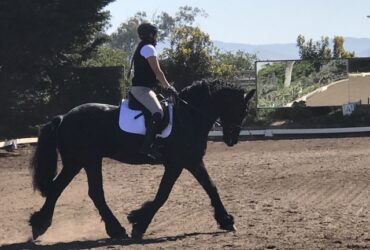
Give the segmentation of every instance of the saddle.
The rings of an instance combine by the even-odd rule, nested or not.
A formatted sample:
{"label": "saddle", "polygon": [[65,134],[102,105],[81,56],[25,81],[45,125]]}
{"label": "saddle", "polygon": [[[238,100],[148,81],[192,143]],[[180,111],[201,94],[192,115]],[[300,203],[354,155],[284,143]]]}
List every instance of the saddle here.
{"label": "saddle", "polygon": [[[129,99],[123,99],[120,106],[119,125],[122,130],[129,133],[140,134],[144,135],[146,132],[147,123],[150,121],[151,115],[150,111],[143,105],[129,92]],[[164,116],[161,122],[160,127],[161,134],[156,135],[159,137],[164,138],[169,136],[171,132],[172,128],[172,124],[173,116],[172,112],[173,110],[173,105],[168,103],[164,97],[160,93],[157,97],[161,104],[162,108],[164,112]]]}

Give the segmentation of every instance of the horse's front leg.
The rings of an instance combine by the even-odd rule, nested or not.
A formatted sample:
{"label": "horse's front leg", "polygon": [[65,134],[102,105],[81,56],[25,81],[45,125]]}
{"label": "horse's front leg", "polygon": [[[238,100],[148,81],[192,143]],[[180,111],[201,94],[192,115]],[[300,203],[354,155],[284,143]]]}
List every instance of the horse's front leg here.
{"label": "horse's front leg", "polygon": [[88,193],[98,211],[101,216],[103,221],[104,221],[107,234],[112,238],[127,238],[126,230],[123,228],[106,203],[103,187],[102,166],[102,158],[92,161],[89,165],[85,167],[86,174],[87,174],[89,190]]}
{"label": "horse's front leg", "polygon": [[231,231],[235,231],[234,220],[233,216],[227,212],[222,202],[217,189],[215,185],[211,179],[206,169],[203,161],[198,164],[194,164],[192,167],[187,168],[190,172],[196,179],[207,193],[211,201],[211,203],[214,208],[215,215],[214,213],[215,218],[221,229]]}
{"label": "horse's front leg", "polygon": [[182,172],[182,168],[179,168],[174,165],[165,165],[165,171],[155,198],[153,201],[146,202],[141,208],[133,211],[128,215],[129,222],[133,225],[131,237],[137,239],[141,239],[146,231],[155,214],[163,205],[166,201],[172,189],[174,184]]}

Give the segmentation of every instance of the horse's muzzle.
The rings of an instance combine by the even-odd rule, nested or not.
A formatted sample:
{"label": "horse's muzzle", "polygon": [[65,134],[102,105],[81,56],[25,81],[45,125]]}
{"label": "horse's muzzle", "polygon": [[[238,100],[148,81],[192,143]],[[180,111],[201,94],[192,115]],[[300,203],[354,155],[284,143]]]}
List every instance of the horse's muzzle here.
{"label": "horse's muzzle", "polygon": [[228,139],[230,140],[226,140],[225,142],[227,145],[227,146],[231,147],[235,145],[236,143],[237,145],[237,140]]}
{"label": "horse's muzzle", "polygon": [[223,141],[224,141],[226,145],[230,147],[235,145],[236,143],[237,145],[240,129],[236,129],[232,127],[228,127],[230,128],[224,128],[223,131]]}

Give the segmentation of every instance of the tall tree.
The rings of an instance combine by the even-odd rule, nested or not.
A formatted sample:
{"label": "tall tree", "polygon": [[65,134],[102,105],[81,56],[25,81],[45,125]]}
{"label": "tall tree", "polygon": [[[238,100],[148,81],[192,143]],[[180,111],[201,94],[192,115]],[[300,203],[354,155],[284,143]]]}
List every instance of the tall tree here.
{"label": "tall tree", "polygon": [[215,55],[213,56],[212,69],[212,76],[218,78],[223,78],[229,80],[235,80],[244,76],[254,70],[254,64],[257,60],[257,56],[254,54],[250,54],[240,50],[234,53],[230,52],[222,52],[217,49]]}
{"label": "tall tree", "polygon": [[356,53],[347,51],[344,48],[344,38],[341,36],[335,36],[333,40],[333,53],[329,46],[329,37],[322,37],[320,41],[314,43],[312,39],[306,42],[304,35],[299,35],[297,39],[297,45],[299,49],[300,58],[304,60],[309,60],[313,61],[316,70],[320,69],[321,63],[320,61],[327,60],[334,58],[338,59],[339,58],[347,58],[354,57]]}
{"label": "tall tree", "polygon": [[140,40],[137,34],[137,29],[140,24],[144,22],[148,22],[146,12],[137,12],[134,16],[130,18],[125,22],[122,23],[115,32],[111,33],[110,40],[108,43],[112,48],[123,49],[128,58],[132,56],[136,46]]}
{"label": "tall tree", "polygon": [[346,50],[345,51],[344,44],[344,38],[341,36],[335,36],[333,40],[334,45],[333,46],[333,57],[336,58],[351,58],[355,56],[355,52],[350,52]]}
{"label": "tall tree", "polygon": [[212,56],[214,49],[213,43],[210,39],[209,35],[203,32],[197,27],[188,27],[177,28],[173,33],[170,40],[170,48],[165,49],[162,56],[165,60],[163,65],[169,79],[175,82],[178,88],[182,88],[196,80],[197,80],[211,76]]}
{"label": "tall tree", "polygon": [[159,30],[159,36],[158,41],[163,41],[168,38],[169,38],[171,33],[177,28],[185,26],[192,26],[195,20],[198,16],[202,16],[206,17],[207,15],[205,11],[201,9],[188,6],[184,6],[179,8],[178,13],[177,11],[174,17],[165,12],[163,12],[151,20],[147,18],[147,12],[137,12],[134,16],[130,18],[126,21],[122,23],[116,31],[112,33],[111,38],[109,45],[114,48],[119,48],[124,50],[128,57],[131,57],[137,44],[139,43],[139,38],[137,34],[137,28],[141,23],[146,22],[150,22],[154,23],[158,26]]}
{"label": "tall tree", "polygon": [[297,45],[299,49],[299,52],[301,59],[308,60],[315,60],[330,59],[331,57],[331,50],[329,47],[329,38],[327,37],[322,37],[320,41],[315,42],[311,39],[306,42],[306,40],[304,36],[303,35],[299,35],[297,39]]}
{"label": "tall tree", "polygon": [[313,63],[317,72],[320,68],[323,60],[328,60],[332,58],[332,53],[330,48],[329,47],[329,38],[327,37],[322,37],[320,41],[315,42],[311,39],[306,42],[305,38],[303,35],[299,35],[297,39],[297,45],[299,49],[299,52],[301,59],[306,60],[311,60]]}
{"label": "tall tree", "polygon": [[76,61],[87,55],[93,46],[97,45],[103,41],[102,39],[95,37],[108,23],[109,17],[109,13],[102,10],[106,5],[115,0],[78,0],[70,1],[48,0],[4,0],[0,2],[0,29],[2,33],[2,37],[0,40],[0,63],[2,70],[8,72],[30,70],[37,72],[42,67]]}
{"label": "tall tree", "polygon": [[[57,83],[62,84],[68,72],[60,73],[62,69],[69,65],[79,65],[97,46],[106,40],[98,35],[109,22],[109,13],[102,9],[113,0],[76,0],[72,1],[48,0],[1,0],[0,5],[0,28],[1,32],[0,47],[0,117],[11,117],[16,113],[28,113],[20,107],[30,107],[38,102],[47,103],[50,99],[50,95],[57,94],[56,87]],[[4,127],[2,118],[0,130]]]}
{"label": "tall tree", "polygon": [[91,55],[91,57],[87,59],[88,60],[82,62],[82,66],[91,67],[106,67],[117,66],[121,66],[125,68],[129,66],[129,62],[124,58],[126,57],[124,51],[121,49],[117,49],[108,47],[104,45],[97,47],[97,49]]}
{"label": "tall tree", "polygon": [[174,16],[170,16],[167,12],[163,12],[159,15],[157,15],[154,21],[159,28],[159,41],[163,41],[168,38],[169,38],[171,33],[177,28],[188,26],[193,26],[195,21],[198,16],[207,17],[208,15],[204,10],[196,7],[186,6],[181,6]]}

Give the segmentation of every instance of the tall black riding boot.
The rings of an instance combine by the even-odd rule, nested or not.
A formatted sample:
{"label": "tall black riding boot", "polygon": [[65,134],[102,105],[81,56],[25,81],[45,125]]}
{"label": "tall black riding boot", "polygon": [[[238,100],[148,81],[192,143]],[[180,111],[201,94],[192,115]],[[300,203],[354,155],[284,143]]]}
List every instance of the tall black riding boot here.
{"label": "tall black riding boot", "polygon": [[154,113],[151,118],[151,120],[148,127],[147,128],[145,137],[144,142],[141,148],[140,153],[146,155],[151,158],[156,159],[161,158],[161,153],[157,152],[154,146],[156,135],[159,131],[159,126],[162,118],[160,113]]}

